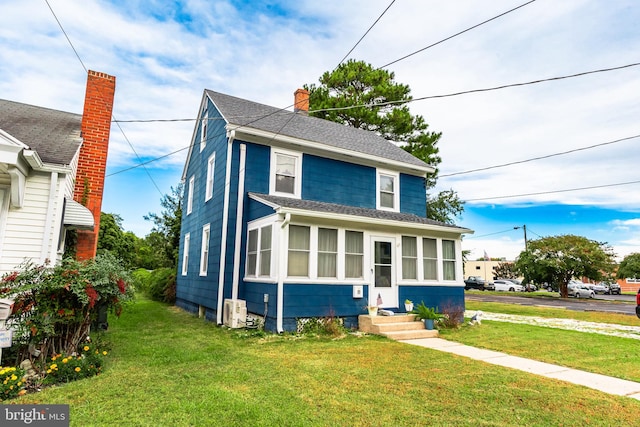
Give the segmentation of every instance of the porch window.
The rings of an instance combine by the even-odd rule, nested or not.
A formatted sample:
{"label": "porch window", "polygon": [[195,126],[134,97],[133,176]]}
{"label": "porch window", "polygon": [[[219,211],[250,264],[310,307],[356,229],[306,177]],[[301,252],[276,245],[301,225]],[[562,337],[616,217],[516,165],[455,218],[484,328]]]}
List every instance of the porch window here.
{"label": "porch window", "polygon": [[423,268],[424,280],[437,280],[437,244],[436,239],[423,238]]}
{"label": "porch window", "polygon": [[399,197],[398,186],[399,178],[398,174],[391,172],[385,172],[379,171],[377,177],[377,208],[385,210],[398,211],[399,209]]}
{"label": "porch window", "polygon": [[206,276],[208,271],[209,244],[210,236],[210,224],[207,224],[203,227],[202,236],[201,258],[200,265],[200,276]]}
{"label": "porch window", "polygon": [[260,276],[270,276],[271,258],[272,232],[272,229],[271,225],[260,228]]}
{"label": "porch window", "polygon": [[272,151],[271,160],[270,189],[270,193],[287,196],[300,197],[301,191],[301,173],[302,155],[299,153],[284,151]]}
{"label": "porch window", "polygon": [[417,279],[417,241],[416,237],[402,236],[402,279]]}
{"label": "porch window", "polygon": [[363,278],[363,257],[364,253],[363,238],[363,233],[354,231],[345,231],[345,278]]}
{"label": "porch window", "polygon": [[188,183],[187,207],[187,215],[191,214],[192,213],[193,205],[193,198],[195,178],[194,176],[191,176]]}
{"label": "porch window", "polygon": [[290,225],[289,230],[288,268],[288,276],[294,276],[309,277],[309,272],[310,237],[310,227],[304,226]]}
{"label": "porch window", "polygon": [[456,280],[456,260],[455,241],[449,240],[442,240],[443,272],[443,280]]}
{"label": "porch window", "polygon": [[209,158],[207,164],[206,192],[205,195],[205,202],[211,199],[213,195],[214,174],[215,160],[215,152]]}
{"label": "porch window", "polygon": [[334,278],[337,277],[337,252],[338,248],[337,239],[337,229],[318,228],[318,277],[330,277]]}
{"label": "porch window", "polygon": [[190,233],[186,233],[184,239],[183,251],[182,266],[182,274],[183,276],[187,275],[188,271],[189,252],[190,240]]}

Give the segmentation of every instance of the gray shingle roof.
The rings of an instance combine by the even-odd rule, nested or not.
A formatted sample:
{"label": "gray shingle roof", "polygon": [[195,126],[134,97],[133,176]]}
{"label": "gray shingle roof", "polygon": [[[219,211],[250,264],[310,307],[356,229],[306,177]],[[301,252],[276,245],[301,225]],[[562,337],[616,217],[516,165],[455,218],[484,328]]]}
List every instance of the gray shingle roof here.
{"label": "gray shingle roof", "polygon": [[467,230],[462,227],[433,220],[413,214],[386,211],[331,203],[306,200],[255,193],[249,193],[249,197],[253,196],[266,201],[272,204],[287,208],[299,209],[316,212],[337,214],[368,218],[436,226],[457,229],[461,232]]}
{"label": "gray shingle roof", "polygon": [[69,165],[82,142],[81,135],[81,115],[0,99],[0,128],[20,141],[36,152],[44,163],[63,165]]}
{"label": "gray shingle roof", "polygon": [[372,132],[301,114],[288,111],[209,90],[204,91],[211,99],[227,122],[234,125],[243,125],[248,127],[323,144],[332,147],[349,150],[359,153],[405,163],[423,168],[430,166],[387,140]]}

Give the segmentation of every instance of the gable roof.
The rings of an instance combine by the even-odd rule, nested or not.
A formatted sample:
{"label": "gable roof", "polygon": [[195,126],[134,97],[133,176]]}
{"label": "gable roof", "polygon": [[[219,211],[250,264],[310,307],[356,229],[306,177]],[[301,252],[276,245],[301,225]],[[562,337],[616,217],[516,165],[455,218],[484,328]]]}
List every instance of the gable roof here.
{"label": "gable roof", "polygon": [[341,151],[357,157],[363,156],[380,159],[381,162],[390,161],[396,163],[403,164],[424,174],[435,171],[431,166],[373,132],[355,128],[326,120],[269,106],[209,90],[205,90],[205,94],[209,97],[228,124],[228,128],[238,128],[244,132],[250,132],[256,130],[280,136],[290,137],[299,140],[319,144],[329,151]]}
{"label": "gable roof", "polygon": [[391,223],[401,223],[404,225],[413,225],[422,228],[438,229],[460,233],[472,233],[472,230],[419,216],[414,214],[402,213],[330,203],[284,197],[249,192],[248,194],[250,198],[277,209],[283,208],[289,211],[296,211],[300,212],[307,211],[322,215],[329,215],[337,220],[339,216],[358,218],[363,222],[370,222],[379,221]]}
{"label": "gable roof", "polygon": [[76,154],[82,142],[81,133],[81,115],[0,99],[0,128],[4,131],[36,152],[42,161],[46,163],[61,165],[69,165]]}

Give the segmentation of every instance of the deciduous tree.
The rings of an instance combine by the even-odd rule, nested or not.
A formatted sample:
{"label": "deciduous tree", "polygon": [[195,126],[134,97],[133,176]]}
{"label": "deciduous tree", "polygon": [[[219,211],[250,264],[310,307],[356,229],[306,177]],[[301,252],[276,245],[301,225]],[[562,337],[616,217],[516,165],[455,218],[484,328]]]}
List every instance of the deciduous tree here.
{"label": "deciduous tree", "polygon": [[620,264],[617,274],[617,278],[621,279],[632,278],[640,278],[640,253],[633,253],[626,256]]}
{"label": "deciduous tree", "polygon": [[574,278],[586,278],[598,281],[606,277],[613,271],[614,261],[614,255],[611,247],[604,243],[597,242],[580,236],[570,235],[560,235],[533,240],[528,242],[528,250],[521,252],[516,261],[516,267],[528,282],[539,283],[545,282],[557,285],[560,290],[561,297],[567,297],[567,283]]}

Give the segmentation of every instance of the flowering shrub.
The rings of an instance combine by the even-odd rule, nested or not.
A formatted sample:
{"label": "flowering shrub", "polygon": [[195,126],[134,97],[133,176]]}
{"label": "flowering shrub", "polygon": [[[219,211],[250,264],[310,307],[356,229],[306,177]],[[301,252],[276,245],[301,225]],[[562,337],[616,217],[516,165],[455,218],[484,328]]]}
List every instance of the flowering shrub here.
{"label": "flowering shrub", "polygon": [[14,330],[14,346],[18,346],[18,360],[39,356],[41,362],[58,354],[73,354],[88,335],[92,323],[96,321],[100,310],[109,310],[119,317],[125,303],[134,297],[127,270],[110,254],[102,254],[91,260],[81,262],[71,259],[66,259],[57,266],[37,265],[28,262],[21,265],[18,271],[5,275],[0,281],[0,298],[11,298],[15,300],[12,316],[7,324]]}
{"label": "flowering shrub", "polygon": [[25,393],[23,377],[25,373],[22,369],[14,367],[0,367],[0,401],[17,397],[17,396]]}
{"label": "flowering shrub", "polygon": [[71,355],[59,354],[53,355],[45,365],[43,385],[47,385],[68,382],[97,375],[101,372],[104,359],[108,352],[100,349],[88,342],[81,346],[78,352]]}

